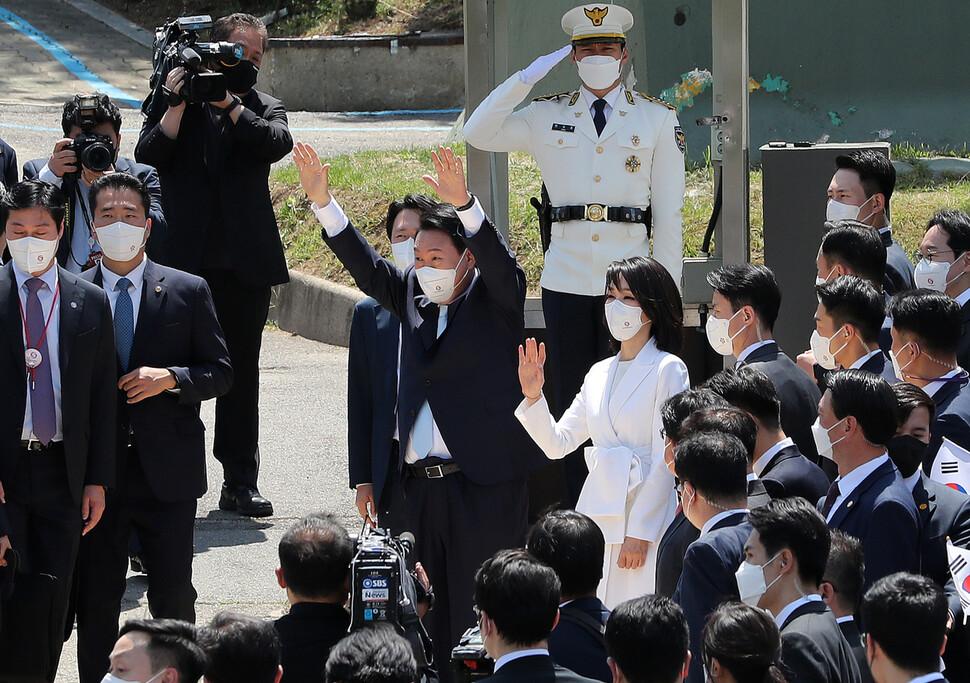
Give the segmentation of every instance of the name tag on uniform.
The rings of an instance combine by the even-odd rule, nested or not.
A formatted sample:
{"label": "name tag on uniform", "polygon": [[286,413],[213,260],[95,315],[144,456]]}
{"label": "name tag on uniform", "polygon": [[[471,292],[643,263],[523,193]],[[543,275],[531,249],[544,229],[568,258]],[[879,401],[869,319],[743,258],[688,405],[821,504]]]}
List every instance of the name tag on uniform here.
{"label": "name tag on uniform", "polygon": [[552,130],[555,131],[569,132],[571,133],[575,131],[575,126],[573,125],[558,123],[552,123]]}

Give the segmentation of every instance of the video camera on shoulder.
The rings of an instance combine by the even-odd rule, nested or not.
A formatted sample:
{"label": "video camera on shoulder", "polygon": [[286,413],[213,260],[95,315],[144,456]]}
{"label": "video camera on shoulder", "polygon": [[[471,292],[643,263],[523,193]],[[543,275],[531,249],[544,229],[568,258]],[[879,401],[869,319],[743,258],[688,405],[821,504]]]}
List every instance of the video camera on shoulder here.
{"label": "video camera on shoulder", "polygon": [[454,683],[469,683],[486,678],[492,675],[495,663],[486,653],[479,625],[467,629],[461,637],[458,645],[452,649],[451,664]]}
{"label": "video camera on shoulder", "polygon": [[181,93],[177,94],[164,88],[171,104],[178,105],[182,100],[189,103],[218,102],[227,98],[226,80],[224,74],[202,70],[215,64],[221,64],[228,67],[236,65],[243,57],[243,46],[237,43],[221,42],[198,42],[198,32],[210,28],[213,22],[209,14],[175,19],[156,29],[153,47],[153,73],[150,80],[150,86],[154,90],[159,83],[163,83],[170,70],[179,65],[186,69]]}
{"label": "video camera on shoulder", "polygon": [[83,167],[95,172],[103,172],[109,170],[114,162],[116,151],[113,140],[107,136],[93,133],[92,129],[102,122],[111,120],[111,116],[107,109],[108,98],[105,94],[96,93],[92,94],[78,94],[74,95],[75,113],[72,123],[80,128],[81,133],[75,137],[71,144],[64,148],[75,152],[78,160]]}

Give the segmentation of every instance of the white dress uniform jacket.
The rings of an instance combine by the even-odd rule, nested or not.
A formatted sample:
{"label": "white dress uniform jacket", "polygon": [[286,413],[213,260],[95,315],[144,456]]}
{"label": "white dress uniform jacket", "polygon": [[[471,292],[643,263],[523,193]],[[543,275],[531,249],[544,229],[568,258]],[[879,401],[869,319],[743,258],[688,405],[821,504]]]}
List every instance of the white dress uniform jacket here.
{"label": "white dress uniform jacket", "polygon": [[[607,545],[602,579],[597,595],[611,609],[624,600],[654,592],[657,545],[676,511],[674,480],[663,459],[664,441],[660,434],[660,406],[667,398],[689,388],[688,369],[679,357],[659,350],[652,338],[639,353],[612,391],[619,357],[608,358],[592,366],[579,393],[558,423],[553,418],[544,397],[530,407],[526,398],[514,413],[549,459],[561,459],[589,438],[594,445],[584,450],[589,473],[575,509],[592,518],[603,531]],[[651,542],[644,566],[636,570],[618,569],[617,562],[622,543],[627,536]]]}
{"label": "white dress uniform jacket", "polygon": [[[597,135],[587,101],[579,91],[537,98],[525,108],[513,113],[513,109],[527,97],[533,86],[521,82],[517,72],[491,93],[468,119],[463,131],[467,142],[478,149],[495,152],[526,151],[535,157],[553,206],[597,204],[643,208],[652,206],[654,233],[654,257],[666,268],[680,287],[683,247],[681,211],[685,189],[683,137],[675,110],[662,102],[623,88],[601,134]],[[646,225],[639,223],[571,221],[555,223],[540,285],[547,290],[584,295],[601,295],[607,266],[616,259],[651,255]]]}

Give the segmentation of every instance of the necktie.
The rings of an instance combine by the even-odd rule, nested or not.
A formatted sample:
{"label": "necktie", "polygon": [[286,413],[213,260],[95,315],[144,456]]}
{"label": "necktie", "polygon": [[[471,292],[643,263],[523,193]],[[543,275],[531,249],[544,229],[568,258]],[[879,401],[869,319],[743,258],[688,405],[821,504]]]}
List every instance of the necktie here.
{"label": "necktie", "polygon": [[123,277],[118,280],[116,288],[118,292],[115,308],[114,317],[115,341],[118,358],[123,372],[127,372],[133,340],[134,329],[133,308],[132,303],[128,289],[132,284],[129,279]]}
{"label": "necktie", "polygon": [[838,481],[834,481],[829,488],[821,509],[822,516],[827,518],[833,507],[835,502],[841,494],[838,483]]}
{"label": "necktie", "polygon": [[[425,400],[415,420],[413,428],[412,445],[419,459],[425,458],[431,450],[433,442],[433,419],[429,402]],[[436,337],[440,337],[447,324],[447,306],[439,306],[439,313]]]}
{"label": "necktie", "polygon": [[45,331],[47,321],[37,292],[45,284],[40,278],[31,278],[26,281],[28,292],[26,314],[27,331],[31,345],[41,353],[42,361],[33,371],[33,380],[30,386],[30,393],[32,424],[32,432],[46,446],[53,439],[56,429],[56,419],[54,395],[51,370],[51,364],[54,360],[50,358]]}
{"label": "necktie", "polygon": [[594,112],[593,121],[598,135],[600,135],[605,127],[606,123],[606,118],[604,109],[607,104],[605,100],[600,98],[594,101],[593,106]]}

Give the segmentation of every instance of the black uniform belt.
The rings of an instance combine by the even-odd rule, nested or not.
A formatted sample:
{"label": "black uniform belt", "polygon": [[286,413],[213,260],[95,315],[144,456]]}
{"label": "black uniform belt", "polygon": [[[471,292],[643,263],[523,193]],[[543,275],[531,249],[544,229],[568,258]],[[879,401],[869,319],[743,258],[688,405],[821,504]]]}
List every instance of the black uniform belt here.
{"label": "black uniform belt", "polygon": [[555,206],[550,207],[552,222],[559,222],[575,220],[583,220],[597,222],[601,221],[639,223],[647,224],[649,220],[649,211],[635,207],[617,207],[598,204]]}
{"label": "black uniform belt", "polygon": [[438,479],[460,471],[459,465],[452,461],[447,461],[442,463],[429,466],[418,464],[407,464],[408,470],[412,476],[430,479]]}
{"label": "black uniform belt", "polygon": [[46,445],[36,439],[30,439],[28,440],[21,440],[20,444],[21,449],[32,452],[47,451],[62,448],[64,443],[61,441],[51,441]]}

